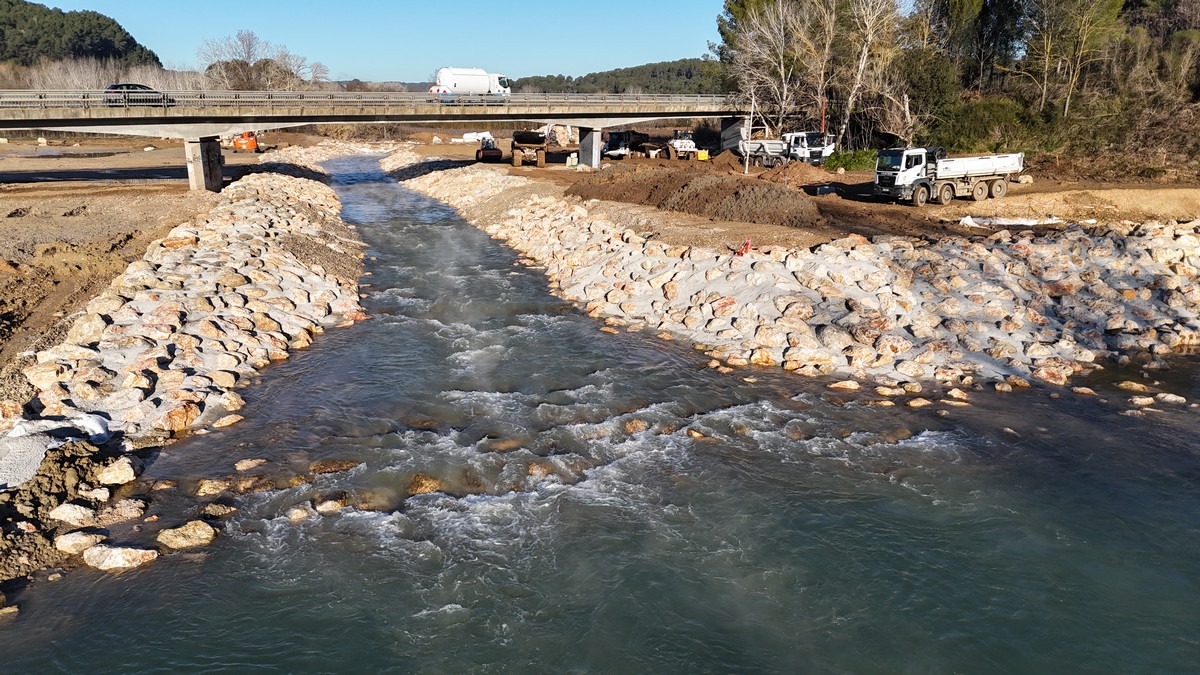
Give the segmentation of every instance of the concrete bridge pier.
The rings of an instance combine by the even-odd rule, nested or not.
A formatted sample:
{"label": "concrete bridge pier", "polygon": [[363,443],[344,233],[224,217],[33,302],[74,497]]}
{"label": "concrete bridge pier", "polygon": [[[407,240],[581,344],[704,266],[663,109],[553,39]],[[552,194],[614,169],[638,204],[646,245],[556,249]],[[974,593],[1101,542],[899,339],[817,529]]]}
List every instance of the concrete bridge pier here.
{"label": "concrete bridge pier", "polygon": [[218,136],[207,136],[194,139],[185,139],[185,154],[190,190],[206,190],[218,192],[222,189],[223,183],[222,167],[223,158]]}
{"label": "concrete bridge pier", "polygon": [[593,168],[599,168],[601,157],[602,143],[601,139],[602,129],[598,128],[579,127],[580,140],[579,151],[579,160],[580,164]]}

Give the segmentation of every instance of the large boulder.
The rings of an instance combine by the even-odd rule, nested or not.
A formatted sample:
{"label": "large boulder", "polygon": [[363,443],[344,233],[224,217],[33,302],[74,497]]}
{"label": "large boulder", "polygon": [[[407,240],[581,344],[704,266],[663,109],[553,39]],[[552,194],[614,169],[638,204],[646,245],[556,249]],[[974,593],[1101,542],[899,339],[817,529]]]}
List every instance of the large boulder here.
{"label": "large boulder", "polygon": [[136,479],[138,472],[138,467],[133,458],[129,456],[122,456],[114,462],[103,469],[97,476],[97,481],[103,485],[123,485],[132,482]]}
{"label": "large boulder", "polygon": [[47,514],[50,519],[60,521],[76,527],[83,527],[91,525],[96,522],[96,512],[92,509],[81,505],[70,503],[63,503],[53,509]]}
{"label": "large boulder", "polygon": [[80,531],[76,531],[61,535],[55,538],[54,543],[55,548],[68,554],[75,555],[83,552],[104,541],[106,537],[98,533]]}
{"label": "large boulder", "polygon": [[100,544],[87,549],[83,554],[85,563],[94,568],[107,571],[119,571],[139,567],[154,561],[158,556],[158,552],[154,550],[112,546]]}
{"label": "large boulder", "polygon": [[208,545],[216,538],[217,530],[210,525],[200,520],[193,520],[177,528],[161,530],[156,538],[158,542],[172,549],[183,549],[194,548]]}

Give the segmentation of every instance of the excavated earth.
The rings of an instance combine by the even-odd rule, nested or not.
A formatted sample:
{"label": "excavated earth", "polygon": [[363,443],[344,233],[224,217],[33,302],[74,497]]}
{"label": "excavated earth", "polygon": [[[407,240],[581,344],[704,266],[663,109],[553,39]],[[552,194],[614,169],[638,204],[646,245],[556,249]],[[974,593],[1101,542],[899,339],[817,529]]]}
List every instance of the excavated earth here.
{"label": "excavated earth", "polygon": [[569,188],[567,193],[586,199],[604,199],[649,205],[661,209],[699,215],[716,220],[766,223],[799,228],[825,228],[826,222],[813,202],[806,194],[771,181],[748,180],[740,176],[711,171],[699,171],[642,164],[622,164],[588,176]]}

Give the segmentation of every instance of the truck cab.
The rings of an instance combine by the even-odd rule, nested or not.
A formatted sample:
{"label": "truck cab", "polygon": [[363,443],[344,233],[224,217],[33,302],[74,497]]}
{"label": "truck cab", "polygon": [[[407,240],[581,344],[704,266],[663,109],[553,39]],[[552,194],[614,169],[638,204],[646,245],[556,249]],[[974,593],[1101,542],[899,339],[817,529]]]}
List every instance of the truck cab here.
{"label": "truck cab", "polygon": [[782,135],[782,139],[787,143],[789,160],[802,161],[817,166],[821,166],[826,158],[830,156],[834,150],[833,136],[819,132],[791,132]]}
{"label": "truck cab", "polygon": [[879,151],[877,157],[874,194],[902,200],[911,200],[915,186],[929,182],[929,164],[945,157],[945,151],[941,148],[934,147],[922,148],[893,148]]}

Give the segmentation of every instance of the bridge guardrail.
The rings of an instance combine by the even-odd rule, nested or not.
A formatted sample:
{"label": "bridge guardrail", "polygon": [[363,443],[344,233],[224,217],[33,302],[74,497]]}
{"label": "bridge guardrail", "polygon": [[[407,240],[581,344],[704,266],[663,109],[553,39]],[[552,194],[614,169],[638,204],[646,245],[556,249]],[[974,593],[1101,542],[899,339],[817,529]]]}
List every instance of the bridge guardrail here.
{"label": "bridge guardrail", "polygon": [[358,106],[421,105],[433,104],[447,106],[486,105],[571,105],[588,104],[602,107],[635,104],[691,105],[719,107],[734,105],[732,96],[706,94],[674,95],[521,93],[504,96],[451,96],[421,92],[217,91],[177,91],[112,93],[100,91],[40,90],[0,90],[0,109],[147,107],[177,108],[222,107],[268,109],[287,106],[335,107]]}

